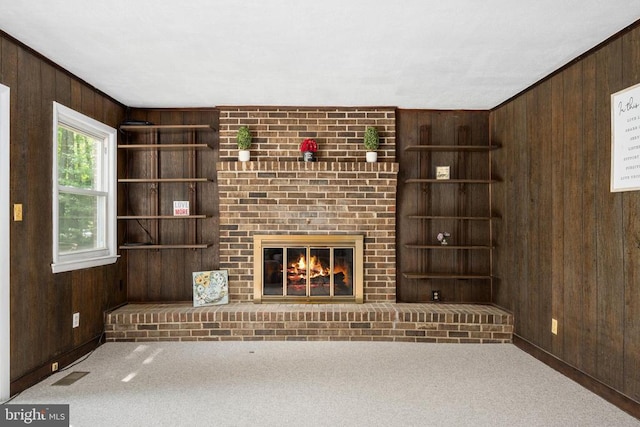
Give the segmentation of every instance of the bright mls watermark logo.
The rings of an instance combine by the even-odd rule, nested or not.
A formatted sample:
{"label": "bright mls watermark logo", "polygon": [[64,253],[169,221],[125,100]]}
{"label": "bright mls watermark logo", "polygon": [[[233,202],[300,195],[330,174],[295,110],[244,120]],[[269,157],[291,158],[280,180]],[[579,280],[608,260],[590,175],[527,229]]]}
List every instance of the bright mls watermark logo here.
{"label": "bright mls watermark logo", "polygon": [[0,427],[11,426],[23,426],[62,427],[69,427],[69,404],[37,405],[10,404],[1,406],[0,421]]}

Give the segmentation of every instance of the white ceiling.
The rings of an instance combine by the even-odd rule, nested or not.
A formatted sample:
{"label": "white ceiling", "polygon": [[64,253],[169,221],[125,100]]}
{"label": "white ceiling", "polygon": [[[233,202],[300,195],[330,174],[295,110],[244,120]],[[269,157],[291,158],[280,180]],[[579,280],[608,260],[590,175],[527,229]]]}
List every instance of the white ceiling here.
{"label": "white ceiling", "polygon": [[209,107],[223,105],[369,106],[436,109],[491,109],[639,19],[640,0],[203,0],[0,0],[0,29],[19,40],[121,102],[132,107]]}

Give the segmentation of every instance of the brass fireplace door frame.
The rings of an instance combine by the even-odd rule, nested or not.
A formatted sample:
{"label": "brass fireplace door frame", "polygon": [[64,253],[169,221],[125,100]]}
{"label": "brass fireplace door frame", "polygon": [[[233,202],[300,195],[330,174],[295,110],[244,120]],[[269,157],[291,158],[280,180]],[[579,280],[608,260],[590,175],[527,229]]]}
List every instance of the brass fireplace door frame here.
{"label": "brass fireplace door frame", "polygon": [[[364,235],[345,235],[253,235],[254,267],[254,292],[253,299],[254,303],[272,302],[283,303],[363,303],[364,263]],[[289,296],[264,296],[262,292],[263,266],[263,247],[279,247],[286,248],[295,246],[322,248],[342,247],[354,249],[353,271],[354,275],[353,284],[354,292],[353,296],[336,296],[332,297],[308,296],[297,297]]]}

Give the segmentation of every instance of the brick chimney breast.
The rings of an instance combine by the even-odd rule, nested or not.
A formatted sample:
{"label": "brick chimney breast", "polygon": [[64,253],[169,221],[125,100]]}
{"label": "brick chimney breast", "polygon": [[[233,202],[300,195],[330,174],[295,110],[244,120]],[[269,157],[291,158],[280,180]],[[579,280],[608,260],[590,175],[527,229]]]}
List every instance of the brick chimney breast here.
{"label": "brick chimney breast", "polygon": [[[217,165],[217,180],[220,202],[220,269],[228,269],[230,301],[236,302],[251,301],[253,296],[253,234],[364,234],[364,302],[396,302],[395,213],[398,165],[395,161],[395,109],[390,107],[358,108],[220,107],[220,161]],[[377,163],[366,163],[362,140],[366,126],[377,126],[381,139]],[[239,126],[248,126],[252,134],[251,162],[238,162],[235,136]],[[318,142],[317,162],[302,162],[298,147],[304,138],[313,138]]]}

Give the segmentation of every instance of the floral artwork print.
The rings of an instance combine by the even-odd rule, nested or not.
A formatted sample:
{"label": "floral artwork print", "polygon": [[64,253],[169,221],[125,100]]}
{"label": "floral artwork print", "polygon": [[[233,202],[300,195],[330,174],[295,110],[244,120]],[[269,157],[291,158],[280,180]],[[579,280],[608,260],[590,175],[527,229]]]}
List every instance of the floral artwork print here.
{"label": "floral artwork print", "polygon": [[194,307],[209,305],[228,304],[228,272],[225,270],[216,270],[210,271],[193,272],[193,303]]}

